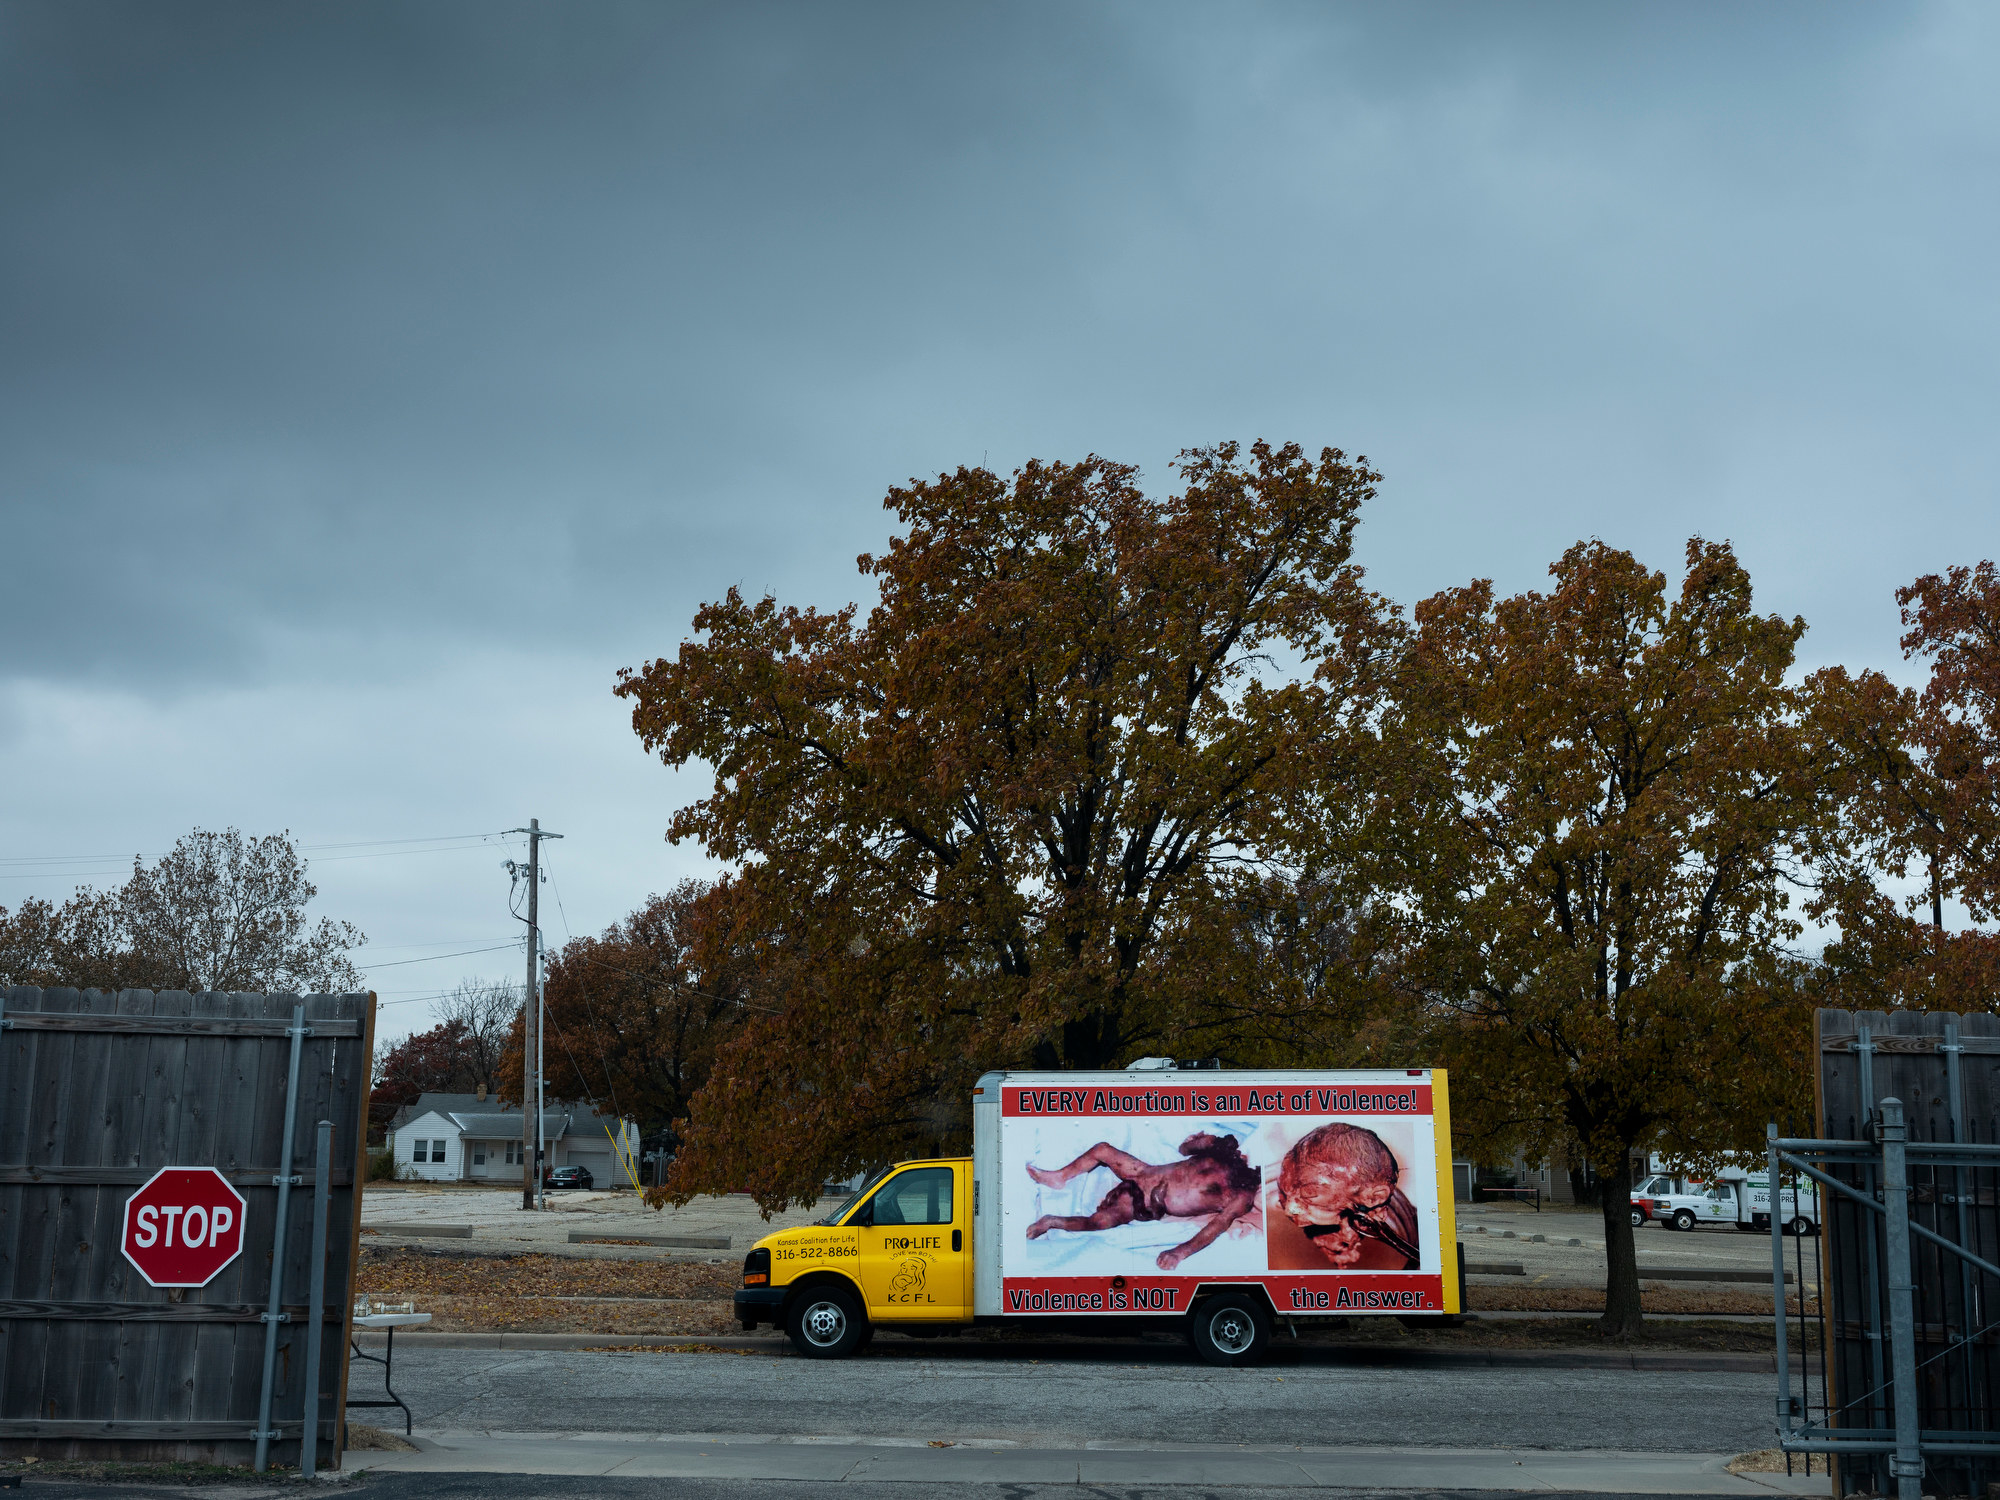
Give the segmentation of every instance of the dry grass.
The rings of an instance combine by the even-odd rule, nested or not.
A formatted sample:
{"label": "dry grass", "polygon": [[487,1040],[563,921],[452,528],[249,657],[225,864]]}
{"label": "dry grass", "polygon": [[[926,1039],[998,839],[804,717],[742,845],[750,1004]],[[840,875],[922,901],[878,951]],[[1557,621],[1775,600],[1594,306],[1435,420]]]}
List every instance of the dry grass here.
{"label": "dry grass", "polygon": [[401,1435],[388,1430],[362,1423],[350,1422],[347,1426],[348,1441],[346,1447],[348,1451],[390,1451],[411,1452],[418,1451],[417,1446]]}
{"label": "dry grass", "polygon": [[538,1254],[499,1257],[444,1254],[405,1247],[387,1250],[363,1249],[356,1289],[382,1300],[411,1300],[434,1317],[430,1329],[442,1332],[573,1332],[630,1335],[713,1335],[736,1327],[730,1300],[741,1276],[736,1266],[692,1262],[584,1260]]}
{"label": "dry grass", "polygon": [[[1737,1455],[1726,1467],[1731,1474],[1786,1473],[1786,1455],[1779,1449],[1748,1452]],[[1802,1475],[1811,1474],[1829,1474],[1829,1456],[1825,1454],[1793,1454],[1791,1473]]]}
{"label": "dry grass", "polygon": [[441,1294],[417,1297],[419,1311],[432,1313],[431,1332],[550,1332],[619,1335],[712,1335],[738,1331],[731,1304],[707,1299],[688,1301],[663,1299],[603,1300]]}
{"label": "dry grass", "polygon": [[[1642,1309],[1647,1313],[1705,1315],[1770,1315],[1772,1304],[1769,1290],[1738,1287],[1647,1288],[1641,1290]],[[1602,1312],[1604,1305],[1604,1291],[1589,1287],[1473,1286],[1466,1289],[1470,1311],[1549,1311]],[[1796,1295],[1787,1298],[1787,1310],[1795,1316],[1800,1310]],[[1808,1310],[1817,1309],[1817,1299],[1808,1299]]]}
{"label": "dry grass", "polygon": [[502,1256],[455,1255],[404,1247],[382,1250],[363,1247],[356,1289],[386,1300],[427,1299],[442,1295],[493,1297],[621,1297],[729,1300],[741,1280],[738,1265],[701,1262],[596,1260],[537,1254]]}
{"label": "dry grass", "polygon": [[[741,1275],[733,1263],[585,1260],[540,1254],[479,1256],[404,1247],[380,1250],[363,1247],[357,1289],[383,1300],[413,1300],[438,1332],[555,1332],[698,1339],[737,1331],[731,1300]],[[1355,1318],[1345,1330],[1311,1335],[1343,1342],[1408,1342],[1446,1347],[1598,1347],[1603,1343],[1590,1322],[1578,1319],[1476,1321],[1459,1329],[1406,1329],[1393,1318]],[[1653,1325],[1639,1342],[1646,1348],[1761,1352],[1773,1347],[1769,1324],[1679,1323]],[[1593,1288],[1471,1287],[1471,1311],[1601,1312],[1604,1294]],[[1675,1288],[1646,1290],[1641,1298],[1646,1313],[1769,1314],[1768,1295],[1752,1289]],[[661,1348],[694,1349],[696,1345],[676,1344]]]}

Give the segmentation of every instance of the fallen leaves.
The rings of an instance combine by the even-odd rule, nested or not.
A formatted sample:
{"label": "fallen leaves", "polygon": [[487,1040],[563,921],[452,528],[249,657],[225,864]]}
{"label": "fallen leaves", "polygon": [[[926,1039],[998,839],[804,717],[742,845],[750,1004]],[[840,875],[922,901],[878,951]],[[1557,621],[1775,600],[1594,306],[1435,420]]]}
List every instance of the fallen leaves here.
{"label": "fallen leaves", "polygon": [[[1780,1449],[1750,1451],[1736,1456],[1726,1465],[1728,1473],[1737,1474],[1787,1473],[1786,1455]],[[1790,1473],[1797,1475],[1829,1473],[1829,1455],[1822,1453],[1811,1454],[1799,1453],[1791,1455]]]}
{"label": "fallen leaves", "polygon": [[1394,1318],[1355,1317],[1342,1329],[1313,1330],[1305,1335],[1315,1343],[1341,1345],[1400,1344],[1439,1348],[1597,1349],[1613,1346],[1663,1352],[1680,1351],[1770,1353],[1775,1345],[1770,1323],[1698,1322],[1650,1323],[1629,1339],[1606,1340],[1593,1319],[1538,1319],[1475,1320],[1455,1328],[1426,1325],[1411,1327]]}
{"label": "fallen leaves", "polygon": [[737,1265],[679,1261],[627,1261],[582,1259],[540,1254],[505,1256],[446,1255],[404,1247],[387,1250],[363,1249],[354,1290],[381,1297],[428,1299],[446,1295],[492,1298],[608,1297],[728,1300],[741,1280]]}
{"label": "fallen leaves", "polygon": [[439,1332],[565,1332],[684,1335],[720,1333],[735,1327],[731,1298],[741,1276],[735,1266],[702,1262],[589,1260],[549,1255],[466,1256],[402,1247],[388,1250],[362,1249],[355,1288],[378,1299],[411,1300],[434,1317],[430,1329]]}
{"label": "fallen leaves", "polygon": [[433,1314],[427,1332],[592,1333],[610,1335],[710,1335],[736,1331],[732,1305],[714,1300],[515,1298],[439,1294],[419,1298],[420,1310]]}
{"label": "fallen leaves", "polygon": [[[1644,1312],[1651,1314],[1738,1315],[1770,1315],[1773,1306],[1769,1288],[1668,1288],[1644,1287],[1640,1296]],[[1602,1312],[1605,1301],[1604,1289],[1593,1287],[1512,1287],[1474,1286],[1467,1288],[1467,1311],[1549,1311]],[[1787,1311],[1796,1316],[1800,1309],[1795,1294],[1787,1298]],[[1816,1310],[1816,1298],[1808,1304]]]}

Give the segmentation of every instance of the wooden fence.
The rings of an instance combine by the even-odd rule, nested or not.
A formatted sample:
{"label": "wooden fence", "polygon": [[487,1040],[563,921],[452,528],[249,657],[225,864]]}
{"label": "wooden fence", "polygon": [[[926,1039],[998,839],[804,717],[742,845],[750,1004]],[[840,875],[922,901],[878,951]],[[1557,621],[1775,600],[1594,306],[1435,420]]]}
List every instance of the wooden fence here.
{"label": "wooden fence", "polygon": [[[319,1393],[320,1466],[338,1466],[344,1407],[375,997],[15,989],[0,990],[0,1454],[248,1462],[257,1449],[274,1247],[284,1273],[268,1454],[274,1464],[298,1463],[308,1390]],[[153,1288],[123,1255],[120,1242],[125,1201],[162,1166],[215,1166],[246,1200],[243,1253],[202,1289]],[[309,1381],[305,1367],[317,1122],[334,1124],[321,1368]],[[305,1028],[290,1142],[284,1140],[294,1008],[303,1006]],[[284,1245],[274,1246],[281,1175],[293,1178]]]}

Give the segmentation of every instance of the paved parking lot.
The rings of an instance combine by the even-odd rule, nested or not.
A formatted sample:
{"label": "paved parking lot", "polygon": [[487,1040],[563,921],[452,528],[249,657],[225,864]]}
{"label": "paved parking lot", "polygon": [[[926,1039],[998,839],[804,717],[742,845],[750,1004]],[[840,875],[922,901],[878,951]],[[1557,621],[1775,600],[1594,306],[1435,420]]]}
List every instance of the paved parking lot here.
{"label": "paved parking lot", "polygon": [[[1514,1263],[1522,1265],[1526,1277],[1474,1278],[1476,1284],[1603,1287],[1605,1242],[1600,1212],[1550,1208],[1540,1212],[1510,1204],[1459,1205],[1457,1210],[1458,1227],[1468,1263]],[[1709,1225],[1687,1233],[1650,1224],[1634,1230],[1635,1254],[1643,1275],[1646,1268],[1749,1271],[1768,1279],[1770,1264],[1770,1237]],[[1786,1240],[1787,1269],[1803,1265],[1806,1284],[1816,1284],[1818,1239]],[[1743,1285],[1768,1290],[1768,1280]]]}

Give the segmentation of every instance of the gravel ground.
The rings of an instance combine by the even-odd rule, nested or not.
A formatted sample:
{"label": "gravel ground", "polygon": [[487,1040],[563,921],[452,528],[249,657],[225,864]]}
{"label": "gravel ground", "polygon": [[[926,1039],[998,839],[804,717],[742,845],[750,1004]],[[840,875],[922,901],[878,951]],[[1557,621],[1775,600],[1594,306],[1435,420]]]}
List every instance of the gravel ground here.
{"label": "gravel ground", "polygon": [[[1126,1363],[1113,1359],[934,1359],[908,1353],[832,1362],[703,1354],[596,1354],[562,1351],[428,1350],[397,1348],[396,1382],[421,1431],[720,1433],[1008,1439],[1032,1447],[1078,1446],[1091,1441],[1604,1449],[1730,1453],[1770,1446],[1774,1377],[1733,1374],[1509,1369],[1419,1370],[1309,1366],[1222,1371],[1184,1359]],[[359,1366],[353,1390],[361,1397],[374,1370]]]}

